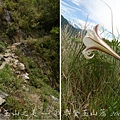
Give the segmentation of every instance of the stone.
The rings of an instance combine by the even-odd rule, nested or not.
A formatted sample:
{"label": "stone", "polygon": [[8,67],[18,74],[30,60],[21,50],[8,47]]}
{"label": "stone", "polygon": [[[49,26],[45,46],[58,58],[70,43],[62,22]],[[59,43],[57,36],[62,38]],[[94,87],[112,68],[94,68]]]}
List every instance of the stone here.
{"label": "stone", "polygon": [[4,92],[0,90],[0,97],[3,98],[7,97],[9,95]]}
{"label": "stone", "polygon": [[25,65],[22,63],[18,63],[18,66],[20,70],[25,70]]}
{"label": "stone", "polygon": [[0,120],[8,120],[1,112],[0,114]]}
{"label": "stone", "polygon": [[5,101],[6,100],[0,97],[0,105],[2,105]]}
{"label": "stone", "polygon": [[22,73],[19,71],[15,71],[15,73],[20,75]]}
{"label": "stone", "polygon": [[29,76],[29,74],[27,73],[24,74],[27,76]]}
{"label": "stone", "polygon": [[2,57],[6,58],[11,57],[11,54],[9,53],[7,53]]}
{"label": "stone", "polygon": [[28,75],[30,74],[26,73],[22,75],[22,78],[26,80],[29,80],[29,76]]}
{"label": "stone", "polygon": [[18,43],[14,43],[14,46],[20,46],[21,44],[21,42],[16,42]]}
{"label": "stone", "polygon": [[[28,75],[30,74],[26,73],[24,74],[18,74],[18,76],[17,77],[21,79],[28,80],[30,79]],[[25,82],[27,82],[26,80]]]}
{"label": "stone", "polygon": [[10,11],[9,11],[5,9],[4,10],[4,18],[5,18],[7,22],[11,22],[12,18],[11,20],[11,16]]}
{"label": "stone", "polygon": [[27,92],[29,92],[29,88],[23,85],[22,89],[23,87],[23,91],[24,90]]}
{"label": "stone", "polygon": [[10,53],[12,51],[9,49],[10,48],[6,49],[6,53]]}
{"label": "stone", "polygon": [[16,49],[16,46],[12,45],[13,46],[9,46],[9,48],[12,52],[13,51]]}
{"label": "stone", "polygon": [[19,61],[18,60],[17,58],[14,62],[14,65],[17,65]]}
{"label": "stone", "polygon": [[52,95],[51,96],[52,100],[58,102],[59,101],[58,98],[57,98]]}
{"label": "stone", "polygon": [[14,59],[18,59],[18,56],[14,56]]}
{"label": "stone", "polygon": [[0,61],[5,61],[4,57],[0,56]]}

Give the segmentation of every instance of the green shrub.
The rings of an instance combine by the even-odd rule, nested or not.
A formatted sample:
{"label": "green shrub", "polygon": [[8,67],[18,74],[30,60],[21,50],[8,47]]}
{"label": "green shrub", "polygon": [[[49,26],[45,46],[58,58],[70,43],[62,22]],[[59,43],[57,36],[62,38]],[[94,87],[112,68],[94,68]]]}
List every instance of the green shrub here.
{"label": "green shrub", "polygon": [[[9,86],[8,89],[7,93],[8,92],[13,92],[13,90],[16,90],[21,87],[21,83],[24,81],[22,80],[17,79],[17,78],[12,72],[10,69],[9,65],[6,65],[0,72],[0,84],[2,84],[6,87]],[[12,91],[10,91],[11,89],[12,87]]]}
{"label": "green shrub", "polygon": [[[95,54],[94,58],[89,60],[85,59],[83,55],[82,56],[82,51],[84,47],[80,39],[77,43],[72,38],[66,39],[66,37],[62,35],[62,119],[69,119],[71,120],[76,119],[75,114],[76,116],[75,111],[79,113],[76,114],[78,115],[78,119],[80,118],[86,120],[87,120],[89,116],[90,120],[97,119],[103,119],[99,116],[101,112],[101,109],[105,109],[106,116],[102,118],[108,120],[117,119],[118,119],[118,116],[112,118],[110,115],[112,113],[120,110],[120,105],[119,107],[120,102],[119,89],[120,85],[119,81],[120,79],[119,75],[120,67],[120,62],[111,56],[104,53],[98,51],[94,52]],[[118,40],[114,40],[108,44],[118,53],[120,52],[120,49],[116,49],[120,47],[117,41]],[[91,112],[95,111],[99,112],[97,116],[90,116],[90,114],[87,118],[86,116],[82,116],[84,113],[85,108],[88,112],[88,114]],[[67,109],[69,113],[65,114]]]}
{"label": "green shrub", "polygon": [[6,49],[6,44],[4,42],[0,41],[0,53],[4,53]]}

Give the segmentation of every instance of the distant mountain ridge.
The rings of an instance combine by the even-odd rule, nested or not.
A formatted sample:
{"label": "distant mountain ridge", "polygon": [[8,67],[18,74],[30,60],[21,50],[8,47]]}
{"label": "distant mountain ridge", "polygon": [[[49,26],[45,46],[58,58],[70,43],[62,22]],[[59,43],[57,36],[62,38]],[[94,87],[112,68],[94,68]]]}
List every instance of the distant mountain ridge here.
{"label": "distant mountain ridge", "polygon": [[[69,30],[67,31],[71,33],[71,37],[72,36],[73,36],[77,34],[79,34],[77,33],[81,31],[81,29],[74,28],[76,27],[72,25],[67,21],[69,20],[66,20],[61,14],[61,28],[64,29],[66,28],[64,27],[69,27],[67,29]],[[73,32],[71,32],[71,31],[72,31]]]}
{"label": "distant mountain ridge", "polygon": [[64,29],[65,29],[66,25],[68,28],[67,27],[69,33],[70,31],[71,35],[69,36],[74,36],[78,35],[79,31],[81,34],[82,35],[84,36],[87,32],[87,31],[80,28],[75,24],[70,22],[69,23],[67,19],[65,19],[61,14],[61,28]]}
{"label": "distant mountain ridge", "polygon": [[67,25],[68,25],[74,29],[78,30],[76,31],[81,31],[81,30],[76,24],[72,23],[72,21],[67,22],[69,21],[66,19],[61,15],[61,27],[63,28]]}
{"label": "distant mountain ridge", "polygon": [[81,30],[81,28],[72,21],[69,21],[70,24],[75,28],[79,30]]}

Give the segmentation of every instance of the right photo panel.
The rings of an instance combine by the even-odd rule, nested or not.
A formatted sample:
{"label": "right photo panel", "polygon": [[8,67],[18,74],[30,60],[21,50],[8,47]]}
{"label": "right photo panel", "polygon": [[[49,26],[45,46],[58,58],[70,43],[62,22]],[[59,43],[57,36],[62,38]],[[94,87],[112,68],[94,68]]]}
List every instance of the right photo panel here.
{"label": "right photo panel", "polygon": [[119,10],[120,1],[118,0],[113,1],[109,0],[61,0],[61,102],[61,119],[64,120],[120,120],[120,36],[119,31],[120,33],[120,20],[118,16]]}

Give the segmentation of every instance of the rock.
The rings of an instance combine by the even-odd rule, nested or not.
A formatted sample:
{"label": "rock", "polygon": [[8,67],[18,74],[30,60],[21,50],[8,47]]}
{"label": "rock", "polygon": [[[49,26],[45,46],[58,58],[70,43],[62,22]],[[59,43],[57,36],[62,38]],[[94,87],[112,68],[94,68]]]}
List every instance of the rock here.
{"label": "rock", "polygon": [[11,54],[9,53],[7,53],[2,57],[6,58],[11,57]]}
{"label": "rock", "polygon": [[7,97],[9,95],[4,92],[0,90],[0,97],[3,98]]}
{"label": "rock", "polygon": [[29,76],[28,75],[30,74],[26,73],[24,74],[22,74],[22,78],[26,80],[29,80]]}
{"label": "rock", "polygon": [[5,61],[4,57],[0,56],[0,61]]}
{"label": "rock", "polygon": [[16,42],[18,43],[14,43],[14,46],[20,46],[21,44],[21,42]]}
{"label": "rock", "polygon": [[27,76],[29,76],[29,74],[27,73],[24,74]]}
{"label": "rock", "polygon": [[6,100],[0,97],[0,105],[2,105],[5,101]]}
{"label": "rock", "polygon": [[18,59],[18,56],[14,56],[14,59]]}
{"label": "rock", "polygon": [[12,51],[9,49],[10,48],[6,49],[6,53],[10,53]]}
{"label": "rock", "polygon": [[8,63],[10,62],[11,58],[9,57],[4,59],[6,60],[5,61]]}
{"label": "rock", "polygon": [[22,73],[19,71],[15,71],[15,73],[20,75]]}
{"label": "rock", "polygon": [[[29,76],[28,75],[30,74],[26,73],[24,74],[19,74],[17,77],[21,79],[21,78],[25,80],[30,80],[29,79]],[[26,82],[28,81],[24,81]]]}
{"label": "rock", "polygon": [[51,113],[54,118],[58,118],[58,115],[55,113]]}
{"label": "rock", "polygon": [[52,95],[51,96],[52,100],[58,102],[59,101],[58,98],[57,98]]}
{"label": "rock", "polygon": [[11,58],[13,58],[14,60],[15,56],[14,54],[13,54],[11,54]]}
{"label": "rock", "polygon": [[11,22],[12,18],[11,20],[11,16],[10,11],[9,11],[5,9],[4,10],[4,18],[5,18],[7,22]]}
{"label": "rock", "polygon": [[21,70],[25,70],[25,65],[22,63],[18,63],[18,68]]}
{"label": "rock", "polygon": [[1,112],[0,114],[0,120],[8,120]]}
{"label": "rock", "polygon": [[12,46],[7,47],[12,51],[16,50],[16,46],[12,45]]}
{"label": "rock", "polygon": [[17,58],[14,62],[15,67],[18,63],[19,62]]}
{"label": "rock", "polygon": [[25,80],[29,80],[29,77],[28,76],[24,76],[24,78]]}
{"label": "rock", "polygon": [[23,85],[22,89],[23,87],[23,91],[24,90],[27,92],[29,92],[29,88]]}

